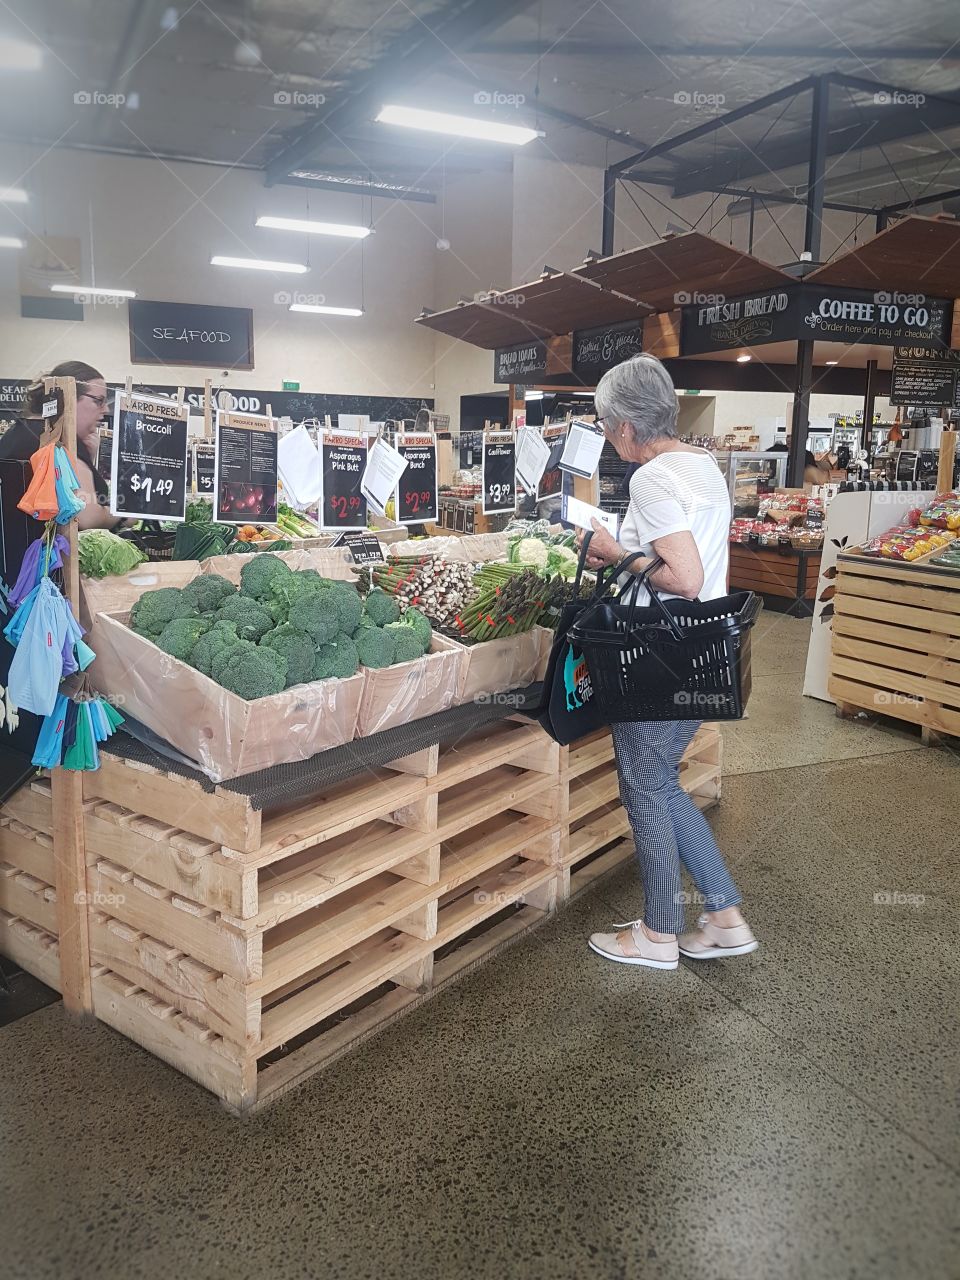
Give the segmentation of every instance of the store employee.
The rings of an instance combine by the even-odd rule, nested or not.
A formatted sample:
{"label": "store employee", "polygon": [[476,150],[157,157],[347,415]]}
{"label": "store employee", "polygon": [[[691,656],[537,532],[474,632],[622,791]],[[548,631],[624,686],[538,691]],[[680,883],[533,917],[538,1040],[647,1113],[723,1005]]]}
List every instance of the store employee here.
{"label": "store employee", "polygon": [[[57,365],[47,377],[73,377],[77,383],[76,421],[77,429],[76,470],[80,485],[80,496],[87,503],[78,516],[79,529],[110,528],[124,525],[109,510],[107,481],[96,468],[97,429],[107,404],[107,388],[102,374],[88,364],[78,361],[67,361]],[[38,449],[44,424],[41,414],[45,396],[41,378],[28,392],[19,418],[0,438],[0,458],[28,461]]]}

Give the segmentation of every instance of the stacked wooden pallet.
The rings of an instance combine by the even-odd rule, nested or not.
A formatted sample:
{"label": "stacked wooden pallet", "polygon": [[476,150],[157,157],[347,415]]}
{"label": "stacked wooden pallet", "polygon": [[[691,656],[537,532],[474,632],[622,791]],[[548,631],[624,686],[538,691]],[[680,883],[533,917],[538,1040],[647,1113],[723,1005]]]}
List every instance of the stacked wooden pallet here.
{"label": "stacked wooden pallet", "polygon": [[[232,1111],[246,1111],[287,1089],[546,917],[571,890],[630,855],[625,816],[619,807],[609,734],[562,751],[535,726],[507,719],[484,727],[456,745],[431,748],[328,788],[306,800],[259,812],[243,795],[104,755],[102,770],[84,776],[83,817],[87,865],[85,908],[89,924],[95,1015],[216,1093]],[[51,986],[59,987],[51,784],[39,779],[0,808],[0,949]],[[685,765],[685,782],[705,801],[719,793],[719,735],[704,729]]]}
{"label": "stacked wooden pallet", "polygon": [[926,739],[960,735],[960,573],[934,566],[923,559],[910,563],[897,563],[854,554],[838,556],[830,671],[828,690],[842,715],[862,709],[919,725]]}

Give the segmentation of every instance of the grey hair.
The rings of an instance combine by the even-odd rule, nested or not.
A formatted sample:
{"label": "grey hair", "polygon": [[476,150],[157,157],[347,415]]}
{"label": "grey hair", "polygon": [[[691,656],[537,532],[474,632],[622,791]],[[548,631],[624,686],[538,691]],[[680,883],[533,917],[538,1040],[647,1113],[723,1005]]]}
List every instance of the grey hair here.
{"label": "grey hair", "polygon": [[642,446],[664,437],[676,438],[677,432],[678,402],[674,386],[667,370],[657,358],[648,354],[638,354],[611,369],[601,379],[594,394],[597,415],[614,423],[629,423],[636,444]]}

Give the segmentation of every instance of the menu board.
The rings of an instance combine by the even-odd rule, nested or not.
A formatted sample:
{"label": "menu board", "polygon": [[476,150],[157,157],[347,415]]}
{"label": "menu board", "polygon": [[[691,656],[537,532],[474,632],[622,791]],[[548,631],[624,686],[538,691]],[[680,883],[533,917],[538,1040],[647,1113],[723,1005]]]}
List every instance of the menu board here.
{"label": "menu board", "polygon": [[483,435],[482,454],[482,510],[485,515],[514,512],[516,508],[516,443],[512,432],[488,432]]}
{"label": "menu board", "polygon": [[276,520],[278,493],[277,464],[277,437],[274,418],[240,414],[217,410],[214,491],[214,520],[229,523],[271,523]]}
{"label": "menu board", "polygon": [[937,408],[944,406],[960,407],[960,351],[947,349],[939,351],[910,347],[895,347],[891,380],[890,404]]}
{"label": "menu board", "polygon": [[324,430],[318,433],[321,459],[322,491],[319,507],[321,527],[325,529],[365,529],[367,524],[367,502],[361,490],[361,482],[367,460],[367,441],[361,436]]}
{"label": "menu board", "polygon": [[437,466],[437,450],[436,441],[432,434],[397,433],[396,449],[406,461],[407,466],[397,486],[395,505],[395,520],[401,524],[428,522],[436,522],[438,517]]}
{"label": "menu board", "polygon": [[116,395],[111,454],[110,512],[121,517],[176,521],[184,520],[186,502],[188,406],[177,401],[139,396],[124,391]]}

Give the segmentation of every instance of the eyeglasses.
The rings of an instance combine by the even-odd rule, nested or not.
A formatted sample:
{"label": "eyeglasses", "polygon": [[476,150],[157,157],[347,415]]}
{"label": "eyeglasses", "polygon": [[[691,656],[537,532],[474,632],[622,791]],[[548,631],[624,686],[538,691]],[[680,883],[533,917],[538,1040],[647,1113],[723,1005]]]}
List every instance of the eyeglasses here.
{"label": "eyeglasses", "polygon": [[90,393],[85,392],[80,394],[78,398],[89,398],[101,409],[105,407],[107,402],[107,397],[104,395],[100,396],[96,396]]}

